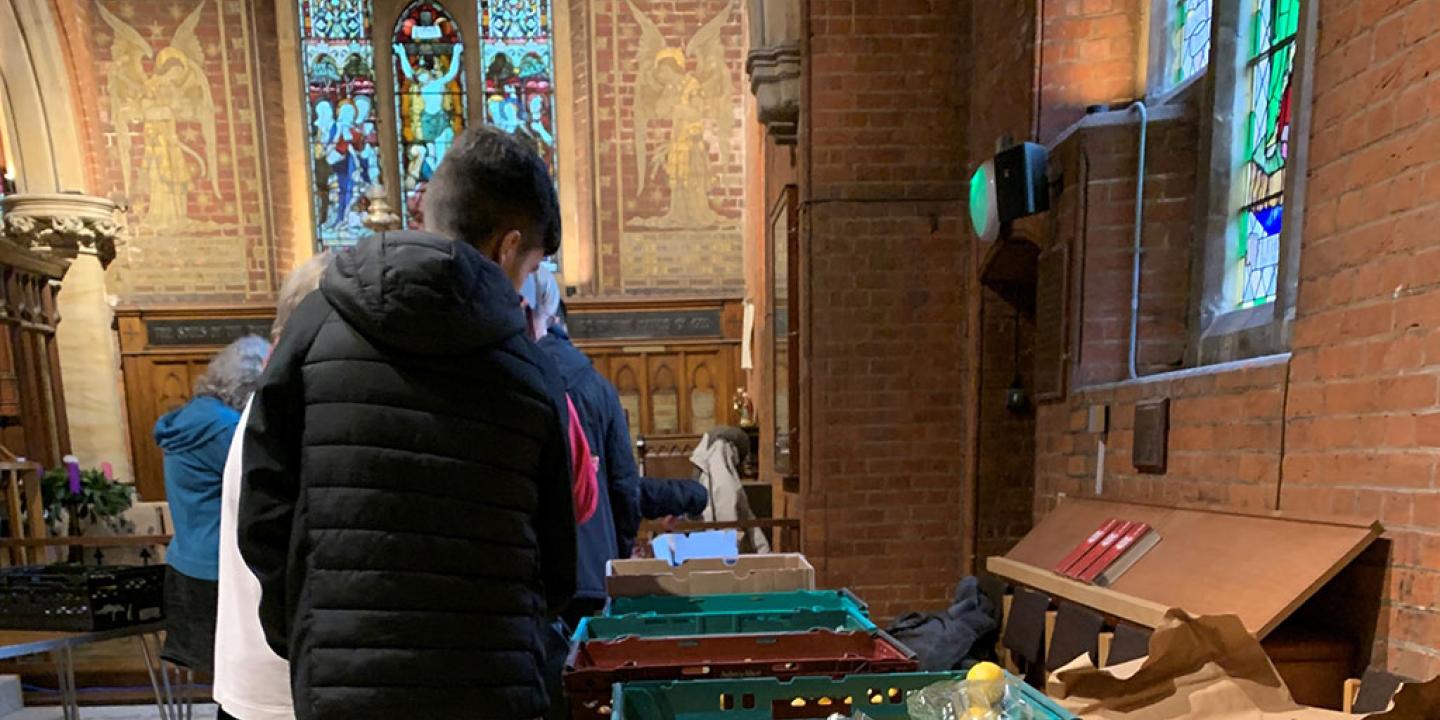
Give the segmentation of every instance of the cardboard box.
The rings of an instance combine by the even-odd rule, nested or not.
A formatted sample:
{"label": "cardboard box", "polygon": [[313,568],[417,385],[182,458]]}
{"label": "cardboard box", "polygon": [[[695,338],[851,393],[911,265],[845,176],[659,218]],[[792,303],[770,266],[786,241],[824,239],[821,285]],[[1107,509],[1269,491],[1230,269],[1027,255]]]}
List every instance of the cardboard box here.
{"label": "cardboard box", "polygon": [[630,597],[652,595],[677,595],[684,596],[812,590],[815,586],[815,572],[813,566],[801,554],[774,554],[770,555],[748,555],[733,559],[708,558],[690,560],[673,567],[667,561],[652,559],[610,561],[607,566],[607,591],[611,597]]}

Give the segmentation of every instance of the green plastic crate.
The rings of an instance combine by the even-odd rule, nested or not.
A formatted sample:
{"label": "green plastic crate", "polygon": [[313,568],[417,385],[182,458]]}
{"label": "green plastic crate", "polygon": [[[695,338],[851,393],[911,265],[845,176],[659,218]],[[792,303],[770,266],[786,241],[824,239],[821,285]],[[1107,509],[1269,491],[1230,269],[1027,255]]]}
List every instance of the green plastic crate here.
{"label": "green plastic crate", "polygon": [[[907,700],[909,694],[942,681],[964,679],[964,673],[909,673],[885,675],[855,675],[840,679],[824,677],[806,677],[783,681],[772,679],[716,680],[685,682],[658,682],[617,684],[613,691],[611,720],[773,720],[823,719],[837,713],[848,717],[859,710],[875,720],[909,720]],[[1061,708],[1042,693],[1017,681],[1034,711],[1034,720],[1076,720],[1075,716]]]}
{"label": "green plastic crate", "polygon": [[803,632],[815,629],[825,629],[869,632],[878,629],[872,621],[857,610],[818,610],[805,609],[761,612],[696,613],[660,615],[646,614],[590,617],[582,620],[572,637],[572,642],[604,641],[628,636],[645,637],[660,637]]}
{"label": "green plastic crate", "polygon": [[756,612],[808,610],[818,611],[849,610],[868,618],[868,605],[848,590],[802,590],[785,592],[686,596],[649,596],[612,598],[606,609],[606,616],[645,614],[668,615],[711,613],[752,613]]}

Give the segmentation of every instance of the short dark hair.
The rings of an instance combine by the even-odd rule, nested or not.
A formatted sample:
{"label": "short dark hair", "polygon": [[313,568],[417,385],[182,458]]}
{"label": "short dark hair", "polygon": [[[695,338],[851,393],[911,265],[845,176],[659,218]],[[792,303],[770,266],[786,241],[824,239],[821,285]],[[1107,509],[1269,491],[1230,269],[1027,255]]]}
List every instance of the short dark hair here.
{"label": "short dark hair", "polygon": [[423,208],[427,228],[478,247],[498,231],[510,227],[526,229],[539,225],[542,237],[524,236],[525,247],[541,247],[548,256],[559,251],[561,228],[559,208],[555,187],[545,163],[533,147],[522,139],[492,126],[482,125],[468,129],[455,140],[426,188]]}

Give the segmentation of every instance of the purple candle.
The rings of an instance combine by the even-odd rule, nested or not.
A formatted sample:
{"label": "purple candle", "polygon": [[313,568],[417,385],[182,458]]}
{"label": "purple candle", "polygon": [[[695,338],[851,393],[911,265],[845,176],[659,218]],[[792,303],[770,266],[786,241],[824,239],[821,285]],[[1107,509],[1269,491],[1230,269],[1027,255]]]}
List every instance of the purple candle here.
{"label": "purple candle", "polygon": [[69,478],[69,484],[71,493],[75,495],[81,494],[82,490],[81,473],[77,458],[73,456],[65,456],[64,462]]}

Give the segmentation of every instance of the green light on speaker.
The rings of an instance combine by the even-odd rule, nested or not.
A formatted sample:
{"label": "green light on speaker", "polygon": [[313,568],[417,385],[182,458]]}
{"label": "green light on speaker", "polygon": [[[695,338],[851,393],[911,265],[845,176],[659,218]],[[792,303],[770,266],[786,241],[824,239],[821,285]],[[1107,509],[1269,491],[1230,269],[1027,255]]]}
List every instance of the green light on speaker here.
{"label": "green light on speaker", "polygon": [[987,242],[995,240],[998,236],[998,213],[993,161],[985,161],[975,172],[970,180],[969,191],[969,214],[975,234]]}

